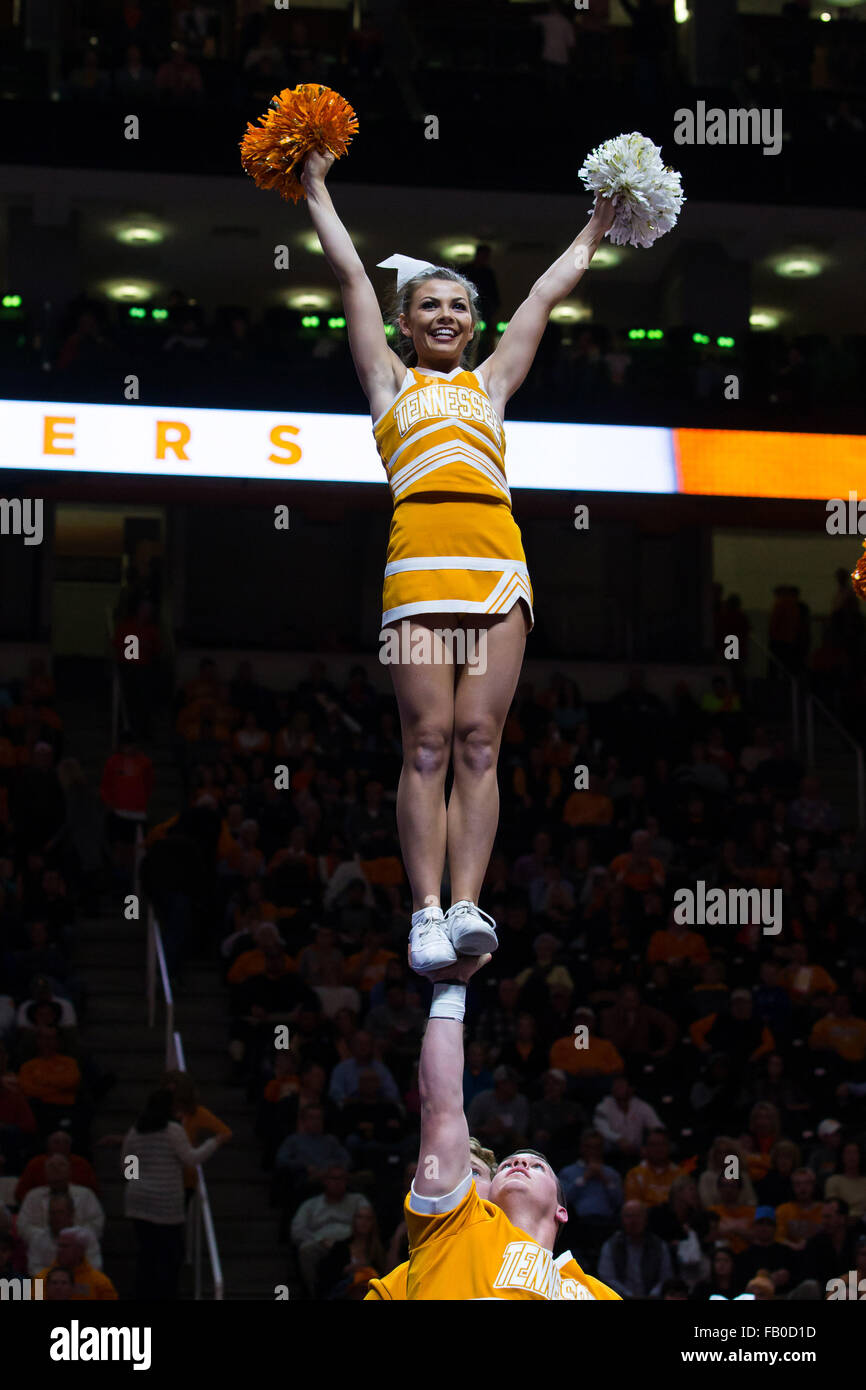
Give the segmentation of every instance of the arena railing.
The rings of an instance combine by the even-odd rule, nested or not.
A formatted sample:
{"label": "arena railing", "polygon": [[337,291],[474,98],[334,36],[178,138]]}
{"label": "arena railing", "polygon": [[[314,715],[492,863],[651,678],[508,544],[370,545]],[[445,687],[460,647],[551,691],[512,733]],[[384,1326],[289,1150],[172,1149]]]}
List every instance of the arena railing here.
{"label": "arena railing", "polygon": [[[147,911],[147,959],[146,978],[148,1026],[152,1028],[156,1022],[157,983],[159,984],[165,1008],[164,1035],[164,1057],[166,1070],[186,1070],[182,1037],[174,1028],[175,1008],[161,931],[151,904]],[[186,1236],[186,1259],[194,1267],[194,1297],[198,1302],[202,1299],[203,1236],[211,1269],[214,1300],[222,1301],[224,1292],[224,1281],[212,1213],[202,1166],[196,1165],[197,1183],[189,1209]]]}
{"label": "arena railing", "polygon": [[[189,1208],[187,1226],[187,1262],[193,1265],[195,1301],[202,1301],[202,1235],[206,1245],[211,1269],[215,1301],[223,1301],[224,1283],[214,1224],[202,1165],[196,1165],[196,1185]],[[171,1069],[186,1071],[185,1059],[181,1035],[176,1031],[172,1036],[172,1058]]]}

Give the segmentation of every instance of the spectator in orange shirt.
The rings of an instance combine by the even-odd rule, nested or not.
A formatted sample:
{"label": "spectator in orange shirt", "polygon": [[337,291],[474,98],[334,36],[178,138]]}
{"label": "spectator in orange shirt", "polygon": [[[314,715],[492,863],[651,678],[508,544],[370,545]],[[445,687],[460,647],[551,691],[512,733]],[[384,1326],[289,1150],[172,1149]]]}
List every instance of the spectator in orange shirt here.
{"label": "spectator in orange shirt", "polygon": [[735,1254],[739,1254],[749,1247],[756,1210],[755,1206],[744,1202],[742,1196],[742,1184],[739,1178],[719,1176],[717,1185],[720,1201],[708,1208],[719,1216],[718,1238],[728,1243]]}
{"label": "spectator in orange shirt", "polygon": [[631,851],[616,856],[609,867],[614,882],[623,884],[635,893],[644,894],[653,887],[662,888],[666,879],[662,862],[650,855],[651,836],[647,830],[635,830],[631,837]]}
{"label": "spectator in orange shirt", "polygon": [[[572,1076],[586,1078],[613,1076],[626,1070],[623,1060],[613,1043],[595,1034],[596,1015],[594,1010],[588,1007],[580,1007],[574,1014],[575,1033],[558,1039],[551,1047],[549,1061],[551,1068],[563,1070]],[[578,1028],[588,1030],[584,1033],[577,1034]],[[585,1046],[577,1045],[585,1039]]]}
{"label": "spectator in orange shirt", "polygon": [[385,948],[383,944],[384,934],[379,928],[373,927],[366,931],[363,938],[364,943],[363,950],[345,959],[343,980],[345,984],[360,990],[362,994],[368,994],[375,984],[383,979],[388,962],[397,958],[396,953]]}
{"label": "spectator in orange shirt", "polygon": [[61,1054],[58,1049],[58,1033],[56,1027],[43,1025],[36,1029],[36,1057],[22,1064],[19,1073],[19,1085],[22,1092],[28,1099],[35,1116],[40,1133],[44,1135],[51,1132],[64,1120],[68,1121],[75,1107],[82,1076],[74,1057]]}
{"label": "spectator in orange shirt", "polygon": [[[194,1083],[187,1072],[178,1070],[166,1072],[160,1085],[172,1091],[175,1099],[175,1117],[183,1127],[192,1148],[197,1148],[204,1139],[213,1135],[223,1135],[228,1141],[232,1136],[232,1130],[207,1108],[200,1104]],[[184,1187],[188,1199],[196,1185],[196,1169],[184,1167]]]}
{"label": "spectator in orange shirt", "polygon": [[86,1258],[86,1244],[83,1229],[78,1227],[67,1227],[59,1233],[55,1263],[39,1272],[38,1279],[47,1280],[56,1267],[70,1271],[74,1283],[70,1297],[72,1301],[118,1300],[118,1294],[111,1280],[103,1273],[92,1266]]}
{"label": "spectator in orange shirt", "polygon": [[19,1205],[30,1190],[36,1187],[46,1185],[45,1170],[46,1161],[52,1156],[58,1154],[66,1158],[69,1164],[69,1183],[88,1188],[99,1194],[99,1183],[93,1168],[88,1160],[71,1152],[71,1139],[68,1131],[58,1130],[47,1136],[45,1152],[30,1159],[19,1179],[15,1189],[15,1198]]}
{"label": "spectator in orange shirt", "polygon": [[666,1130],[660,1127],[648,1132],[642,1151],[644,1156],[641,1162],[627,1172],[624,1183],[624,1197],[626,1201],[637,1200],[650,1207],[666,1203],[673,1183],[684,1171],[670,1159],[670,1140]]}
{"label": "spectator in orange shirt", "polygon": [[611,798],[602,791],[598,777],[590,775],[587,788],[583,790],[575,790],[566,800],[562,813],[562,821],[572,829],[580,826],[601,827],[610,826],[614,816],[614,804]]}
{"label": "spectator in orange shirt", "polygon": [[654,932],[650,939],[647,951],[647,962],[650,966],[661,961],[675,967],[687,963],[694,965],[704,965],[709,959],[709,951],[705,938],[700,934],[690,930],[686,924],[677,921],[672,910],[669,916],[667,927]]}
{"label": "spectator in orange shirt", "polygon": [[852,1016],[850,1001],[848,995],[838,994],[831,1000],[829,1013],[815,1023],[809,1037],[809,1047],[815,1051],[831,1052],[848,1063],[862,1063],[866,1057],[866,1020]]}
{"label": "spectator in orange shirt", "polygon": [[279,932],[273,923],[261,923],[254,932],[255,948],[244,952],[236,958],[227,975],[227,982],[233,985],[240,984],[252,976],[264,973],[269,963],[274,964],[279,962],[285,971],[292,971],[296,968],[294,960],[286,953]]}
{"label": "spectator in orange shirt", "polygon": [[823,993],[832,994],[836,992],[837,985],[822,966],[808,963],[808,949],[804,942],[793,942],[790,948],[791,964],[786,967],[781,976],[781,984],[788,992],[795,1006],[806,1004],[814,995]]}
{"label": "spectator in orange shirt", "polygon": [[791,1180],[795,1200],[779,1205],[776,1211],[776,1240],[796,1250],[803,1250],[808,1239],[818,1233],[822,1222],[823,1204],[815,1199],[815,1175],[810,1168],[803,1167],[794,1171]]}

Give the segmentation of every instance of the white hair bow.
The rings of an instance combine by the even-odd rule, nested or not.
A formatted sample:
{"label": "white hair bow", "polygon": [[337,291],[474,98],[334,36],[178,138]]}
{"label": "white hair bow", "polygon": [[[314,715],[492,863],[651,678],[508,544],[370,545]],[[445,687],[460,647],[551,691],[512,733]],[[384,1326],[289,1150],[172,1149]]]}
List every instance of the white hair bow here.
{"label": "white hair bow", "polygon": [[421,271],[428,270],[435,270],[436,266],[432,262],[421,260],[395,253],[387,259],[377,264],[379,268],[397,269],[397,290],[399,291],[406,282]]}
{"label": "white hair bow", "polygon": [[[732,1301],[751,1301],[757,1299],[753,1293],[744,1293],[736,1296]],[[718,1294],[711,1294],[708,1301],[730,1301],[724,1295]]]}

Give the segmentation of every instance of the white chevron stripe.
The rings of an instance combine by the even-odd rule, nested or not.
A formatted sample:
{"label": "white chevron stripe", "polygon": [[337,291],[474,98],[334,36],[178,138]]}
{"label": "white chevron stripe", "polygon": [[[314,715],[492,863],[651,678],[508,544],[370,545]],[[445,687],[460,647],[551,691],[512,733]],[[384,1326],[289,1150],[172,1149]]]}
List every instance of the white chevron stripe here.
{"label": "white chevron stripe", "polygon": [[496,489],[510,500],[510,491],[501,473],[480,454],[469,446],[453,442],[439,445],[425,452],[390,479],[390,485],[395,501],[414,481],[453,462],[464,463],[478,471],[492,483]]}
{"label": "white chevron stripe", "polygon": [[392,472],[399,471],[394,469],[395,462],[405,449],[420,439],[436,431],[457,425],[461,433],[471,436],[492,451],[502,454],[494,441],[480,430],[459,419],[449,417],[435,422],[420,429],[415,430],[395,449],[390,461]]}

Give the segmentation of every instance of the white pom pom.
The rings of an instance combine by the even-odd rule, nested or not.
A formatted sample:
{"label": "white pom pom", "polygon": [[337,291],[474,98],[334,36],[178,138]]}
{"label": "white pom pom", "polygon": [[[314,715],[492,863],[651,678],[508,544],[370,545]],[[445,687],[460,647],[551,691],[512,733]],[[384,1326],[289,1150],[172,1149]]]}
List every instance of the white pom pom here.
{"label": "white pom pom", "polygon": [[578,174],[587,189],[614,199],[616,211],[615,219],[607,235],[614,244],[648,247],[675,225],[684,200],[680,174],[662,163],[660,147],[639,133],[633,132],[608,140],[587,156]]}

